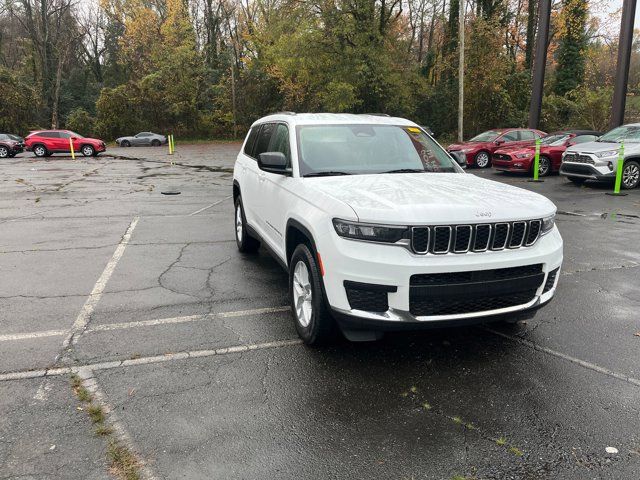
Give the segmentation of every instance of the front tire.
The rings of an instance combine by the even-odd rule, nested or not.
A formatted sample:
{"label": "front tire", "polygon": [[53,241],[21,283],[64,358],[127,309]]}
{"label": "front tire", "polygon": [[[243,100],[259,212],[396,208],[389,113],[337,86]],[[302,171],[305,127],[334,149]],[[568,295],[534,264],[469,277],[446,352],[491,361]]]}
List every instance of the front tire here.
{"label": "front tire", "polygon": [[44,145],[36,145],[33,147],[33,151],[37,158],[38,157],[43,157],[48,156],[49,153]]}
{"label": "front tire", "polygon": [[[539,169],[538,171],[539,177],[546,177],[551,173],[552,167],[551,159],[545,156],[540,156],[539,161]],[[532,169],[535,168],[535,161],[532,164]]]}
{"label": "front tire", "polygon": [[260,242],[248,233],[246,218],[241,198],[239,195],[235,202],[235,236],[238,250],[243,253],[249,253],[254,252],[260,247]]}
{"label": "front tire", "polygon": [[125,140],[120,143],[121,148],[122,147],[130,147],[131,145],[129,141]]}
{"label": "front tire", "polygon": [[82,152],[83,156],[88,157],[93,156],[95,153],[95,148],[90,145],[83,145],[81,149],[81,154]]}
{"label": "front tire", "polygon": [[328,343],[335,335],[335,323],[326,304],[322,287],[322,277],[315,256],[306,244],[299,244],[294,251],[289,264],[289,288],[292,312],[294,317],[295,325],[298,334],[306,345],[318,345]]}
{"label": "front tire", "polygon": [[486,151],[481,151],[476,154],[474,158],[474,162],[476,166],[477,167],[482,169],[487,168],[490,166],[490,156],[488,152]]}
{"label": "front tire", "polygon": [[637,187],[640,183],[640,164],[634,160],[625,162],[623,167],[622,178],[622,189],[633,189]]}
{"label": "front tire", "polygon": [[0,158],[6,158],[10,157],[9,151],[7,147],[0,145]]}
{"label": "front tire", "polygon": [[161,142],[159,140],[155,139],[151,142],[151,146],[155,147],[159,147],[161,144]]}

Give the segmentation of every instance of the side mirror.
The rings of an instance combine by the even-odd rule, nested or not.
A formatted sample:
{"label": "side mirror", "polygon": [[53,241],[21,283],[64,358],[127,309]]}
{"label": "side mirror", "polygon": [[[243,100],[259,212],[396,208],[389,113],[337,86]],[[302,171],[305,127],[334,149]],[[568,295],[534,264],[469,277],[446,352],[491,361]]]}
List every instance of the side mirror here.
{"label": "side mirror", "polygon": [[282,174],[290,174],[291,170],[287,168],[287,160],[285,156],[282,152],[265,152],[258,155],[258,167],[262,170],[273,173]]}
{"label": "side mirror", "polygon": [[79,139],[76,137],[70,137],[70,139],[74,141]]}
{"label": "side mirror", "polygon": [[499,139],[498,139],[494,141],[495,145],[501,145],[505,143],[505,140]]}

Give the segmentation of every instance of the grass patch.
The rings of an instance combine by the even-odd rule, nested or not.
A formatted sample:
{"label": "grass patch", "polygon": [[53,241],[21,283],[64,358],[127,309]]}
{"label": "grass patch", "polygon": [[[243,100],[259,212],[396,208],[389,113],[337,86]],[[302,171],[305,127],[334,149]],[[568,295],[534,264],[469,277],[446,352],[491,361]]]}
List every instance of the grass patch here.
{"label": "grass patch", "polygon": [[501,437],[496,440],[496,444],[499,446],[503,446],[506,445],[507,441],[505,437]]}
{"label": "grass patch", "polygon": [[430,403],[425,401],[422,405],[422,407],[426,410],[430,410],[432,407]]}
{"label": "grass patch", "polygon": [[418,388],[416,386],[412,386],[410,389],[411,393],[416,393],[418,392]]}
{"label": "grass patch", "polygon": [[74,390],[78,399],[82,402],[88,403],[92,401],[92,397],[88,390],[83,386],[80,386]]}
{"label": "grass patch", "polygon": [[113,439],[109,444],[107,451],[107,455],[111,461],[110,470],[114,475],[123,480],[139,480],[140,476],[138,472],[139,465],[137,460],[130,450]]}
{"label": "grass patch", "polygon": [[464,423],[461,417],[457,416],[453,416],[452,419],[454,423],[462,425]]}
{"label": "grass patch", "polygon": [[109,426],[102,424],[98,424],[95,429],[95,431],[96,435],[101,436],[107,436],[112,434],[113,433],[113,429]]}
{"label": "grass patch", "polygon": [[72,375],[71,373],[71,383],[73,388],[76,389],[82,386],[82,380],[77,374],[73,373]]}
{"label": "grass patch", "polygon": [[513,454],[517,456],[521,456],[523,455],[523,451],[517,448],[518,447],[511,446],[508,451]]}
{"label": "grass patch", "polygon": [[105,417],[104,411],[101,406],[95,404],[91,404],[87,409],[88,414],[94,424],[100,424],[104,423]]}

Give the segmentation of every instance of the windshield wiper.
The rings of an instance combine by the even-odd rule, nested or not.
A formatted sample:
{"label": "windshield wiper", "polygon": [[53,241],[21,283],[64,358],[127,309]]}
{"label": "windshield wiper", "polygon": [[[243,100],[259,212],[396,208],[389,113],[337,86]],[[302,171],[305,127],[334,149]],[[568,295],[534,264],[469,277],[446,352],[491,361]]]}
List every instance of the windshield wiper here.
{"label": "windshield wiper", "polygon": [[382,172],[380,173],[425,173],[425,169],[423,169],[422,169],[402,168],[404,169],[398,169]]}
{"label": "windshield wiper", "polygon": [[308,177],[332,176],[341,175],[351,175],[353,174],[347,172],[341,171],[323,171],[321,172],[315,172],[304,175],[305,178]]}

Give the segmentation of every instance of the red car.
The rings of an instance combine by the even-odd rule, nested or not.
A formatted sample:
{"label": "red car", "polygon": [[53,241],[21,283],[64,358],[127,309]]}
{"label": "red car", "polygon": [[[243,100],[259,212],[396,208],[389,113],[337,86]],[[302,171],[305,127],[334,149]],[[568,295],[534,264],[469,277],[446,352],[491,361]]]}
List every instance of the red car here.
{"label": "red car", "polygon": [[[601,132],[586,130],[566,130],[552,133],[541,139],[539,166],[539,176],[546,176],[553,172],[559,171],[562,160],[562,155],[569,146],[581,143],[593,141],[603,134]],[[496,150],[493,155],[492,162],[495,169],[501,171],[531,173],[534,165],[535,145],[528,145],[524,146],[510,146]]]}
{"label": "red car", "polygon": [[469,166],[475,165],[479,168],[488,168],[491,164],[491,157],[495,150],[504,146],[509,146],[533,144],[535,139],[543,137],[546,133],[534,129],[508,128],[506,129],[496,129],[487,131],[461,144],[453,144],[448,147],[447,150],[457,156],[463,154]]}
{"label": "red car", "polygon": [[73,143],[74,151],[80,153],[86,157],[95,155],[106,150],[106,145],[102,140],[90,138],[86,138],[74,132],[67,130],[43,130],[30,133],[25,139],[25,144],[26,150],[31,151],[38,157],[50,156],[54,153],[70,153],[70,139]]}

